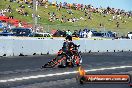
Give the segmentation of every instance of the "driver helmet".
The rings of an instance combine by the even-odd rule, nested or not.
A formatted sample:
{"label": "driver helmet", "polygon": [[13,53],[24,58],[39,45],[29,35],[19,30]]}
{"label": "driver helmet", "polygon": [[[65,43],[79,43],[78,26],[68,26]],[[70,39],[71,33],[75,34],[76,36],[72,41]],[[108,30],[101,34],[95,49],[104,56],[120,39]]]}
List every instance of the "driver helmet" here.
{"label": "driver helmet", "polygon": [[72,36],[68,35],[68,37],[67,35],[65,39],[71,41],[72,41]]}

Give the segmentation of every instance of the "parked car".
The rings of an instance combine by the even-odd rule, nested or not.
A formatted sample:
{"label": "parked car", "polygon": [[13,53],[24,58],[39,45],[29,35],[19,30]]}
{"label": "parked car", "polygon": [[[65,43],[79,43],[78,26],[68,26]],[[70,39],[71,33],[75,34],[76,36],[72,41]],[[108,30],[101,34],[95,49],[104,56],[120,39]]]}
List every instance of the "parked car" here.
{"label": "parked car", "polygon": [[94,31],[90,31],[92,32],[92,36],[98,37],[102,37],[102,33],[100,32]]}
{"label": "parked car", "polygon": [[30,37],[51,37],[53,36],[49,33],[33,33],[33,36]]}
{"label": "parked car", "polygon": [[109,31],[102,31],[101,34],[102,32],[102,37],[108,38],[112,38],[116,36],[115,35],[113,32]]}
{"label": "parked car", "polygon": [[14,36],[13,33],[7,32],[2,32],[1,31],[0,36]]}
{"label": "parked car", "polygon": [[10,31],[6,28],[2,28],[2,30],[4,31],[0,32],[0,36],[14,36],[13,33],[9,32]]}
{"label": "parked car", "polygon": [[11,30],[11,34],[12,32],[14,36],[30,36],[32,32],[31,29],[25,28],[14,28],[12,29]]}

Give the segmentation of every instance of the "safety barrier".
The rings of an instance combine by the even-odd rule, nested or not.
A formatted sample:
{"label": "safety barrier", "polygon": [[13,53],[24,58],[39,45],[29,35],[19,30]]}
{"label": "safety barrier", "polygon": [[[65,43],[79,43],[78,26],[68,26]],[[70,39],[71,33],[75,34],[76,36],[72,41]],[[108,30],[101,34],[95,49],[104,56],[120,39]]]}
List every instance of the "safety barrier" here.
{"label": "safety barrier", "polygon": [[[11,56],[28,55],[33,55],[40,54],[38,55],[45,54],[55,54],[57,53],[59,49],[61,49],[62,46],[64,41],[63,39],[45,39],[29,38],[20,38],[4,37],[0,37],[0,56]],[[75,44],[80,44],[80,51],[85,53],[88,52],[110,52],[127,51],[132,51],[132,40],[93,40],[82,39],[78,40],[74,40],[73,42],[77,43]]]}

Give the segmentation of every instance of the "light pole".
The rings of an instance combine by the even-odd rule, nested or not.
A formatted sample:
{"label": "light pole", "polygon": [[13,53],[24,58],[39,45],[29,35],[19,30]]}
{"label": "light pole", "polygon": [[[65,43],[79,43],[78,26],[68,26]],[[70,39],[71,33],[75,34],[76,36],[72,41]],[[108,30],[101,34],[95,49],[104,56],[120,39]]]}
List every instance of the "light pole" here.
{"label": "light pole", "polygon": [[38,1],[34,0],[33,1],[33,31],[36,32],[37,24],[37,9]]}

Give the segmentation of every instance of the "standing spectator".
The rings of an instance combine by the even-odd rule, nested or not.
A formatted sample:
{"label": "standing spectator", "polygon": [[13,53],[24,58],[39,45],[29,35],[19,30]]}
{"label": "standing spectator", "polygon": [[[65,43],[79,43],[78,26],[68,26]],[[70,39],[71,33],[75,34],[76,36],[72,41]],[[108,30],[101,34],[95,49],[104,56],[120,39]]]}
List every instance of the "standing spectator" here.
{"label": "standing spectator", "polygon": [[6,27],[4,27],[3,30],[4,33],[7,33],[8,31]]}
{"label": "standing spectator", "polygon": [[80,28],[79,33],[79,37],[82,38],[83,38],[83,32]]}
{"label": "standing spectator", "polygon": [[117,29],[118,27],[119,29],[120,24],[118,21],[116,24]]}
{"label": "standing spectator", "polygon": [[60,1],[59,7],[59,11],[62,7],[62,3]]}
{"label": "standing spectator", "polygon": [[7,8],[9,13],[13,12],[12,11],[12,9],[10,5],[9,4],[8,8]]}
{"label": "standing spectator", "polygon": [[83,33],[83,37],[86,38],[87,38],[87,33],[84,29]]}
{"label": "standing spectator", "polygon": [[22,24],[21,20],[18,25],[20,26],[18,27],[23,27]]}
{"label": "standing spectator", "polygon": [[24,16],[29,16],[27,11],[26,13],[25,11]]}
{"label": "standing spectator", "polygon": [[69,29],[67,32],[66,30],[66,35],[72,35],[72,33]]}
{"label": "standing spectator", "polygon": [[13,2],[13,0],[10,0],[10,2]]}
{"label": "standing spectator", "polygon": [[89,31],[87,36],[89,37],[87,38],[91,38],[93,33],[91,32],[93,31]]}
{"label": "standing spectator", "polygon": [[41,17],[42,16],[38,15],[38,19],[41,19]]}
{"label": "standing spectator", "polygon": [[56,4],[56,8],[58,9],[55,10],[59,11],[59,6],[60,5]]}
{"label": "standing spectator", "polygon": [[7,23],[7,27],[10,31],[11,29],[11,24],[9,23]]}
{"label": "standing spectator", "polygon": [[114,14],[113,16],[113,20],[116,20],[116,16]]}
{"label": "standing spectator", "polygon": [[92,20],[92,14],[90,13],[88,13],[88,19],[91,20]]}
{"label": "standing spectator", "polygon": [[15,17],[13,15],[9,15],[9,18],[12,19]]}
{"label": "standing spectator", "polygon": [[104,27],[104,24],[102,23],[99,24],[100,27]]}
{"label": "standing spectator", "polygon": [[74,33],[71,35],[74,37],[78,37],[78,35],[77,30],[74,30]]}
{"label": "standing spectator", "polygon": [[64,29],[62,32],[63,37],[66,37],[66,31]]}

